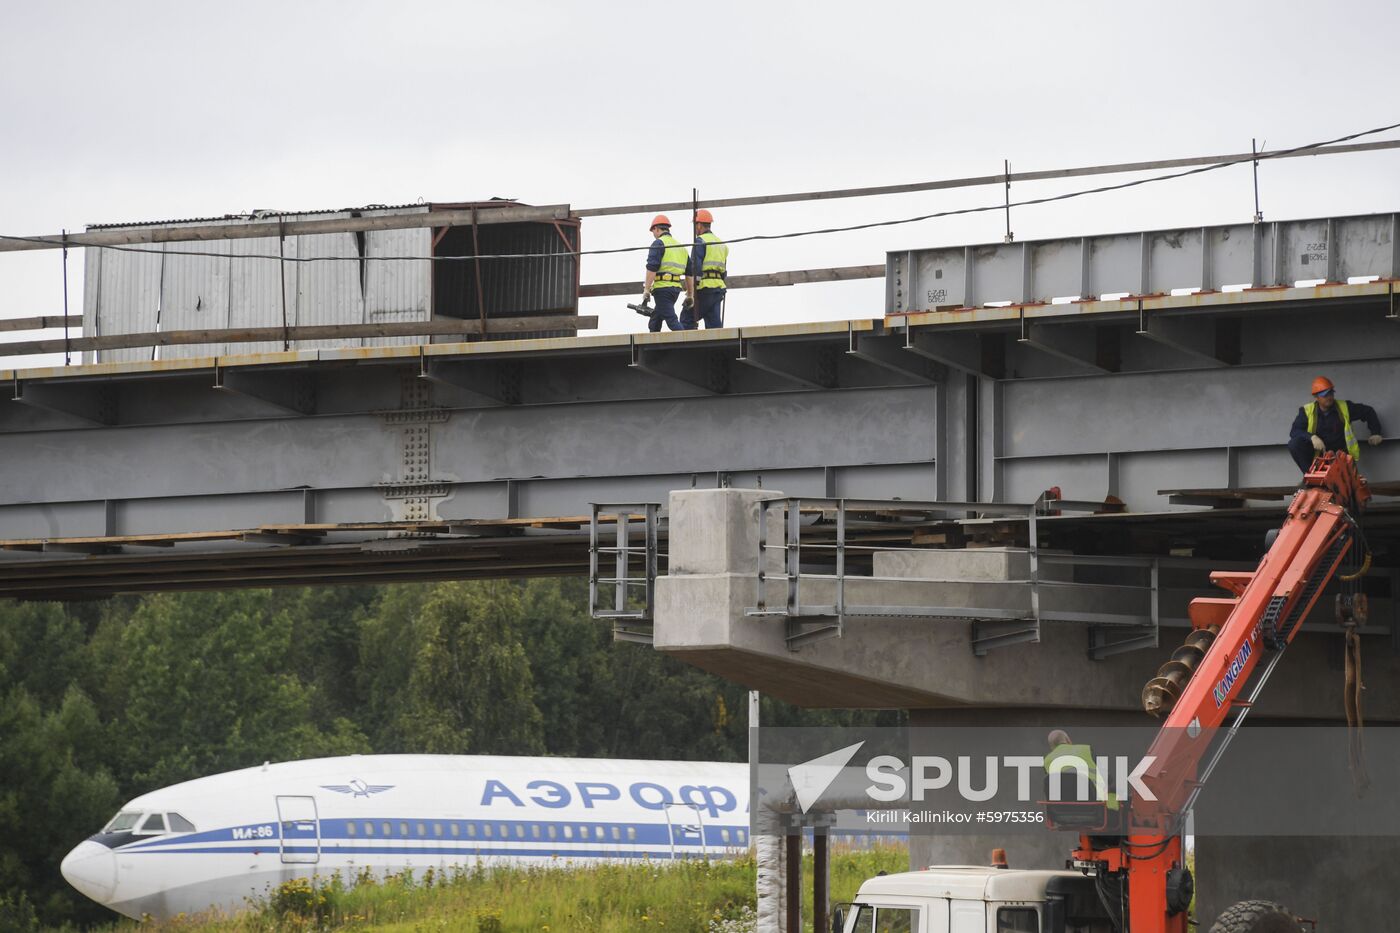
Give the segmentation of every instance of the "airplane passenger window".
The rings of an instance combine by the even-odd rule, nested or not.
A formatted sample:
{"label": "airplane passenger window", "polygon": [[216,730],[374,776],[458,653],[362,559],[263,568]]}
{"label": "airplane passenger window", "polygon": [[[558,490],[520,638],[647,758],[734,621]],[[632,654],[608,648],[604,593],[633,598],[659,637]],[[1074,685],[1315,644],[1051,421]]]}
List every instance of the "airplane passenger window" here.
{"label": "airplane passenger window", "polygon": [[141,816],[140,811],[130,811],[128,812],[119,812],[102,831],[107,832],[123,832],[132,830],[138,822]]}
{"label": "airplane passenger window", "polygon": [[147,817],[139,831],[145,833],[161,833],[165,832],[165,825],[164,816],[158,813],[154,813]]}
{"label": "airplane passenger window", "polygon": [[483,835],[487,838],[491,838],[493,834],[493,829],[492,824],[486,823],[483,826]]}
{"label": "airplane passenger window", "polygon": [[726,844],[730,843],[730,830],[727,828],[721,828],[721,836],[722,842]]}
{"label": "airplane passenger window", "polygon": [[541,838],[541,833],[539,824],[532,824],[531,830],[533,838],[537,840]]}
{"label": "airplane passenger window", "polygon": [[197,827],[181,815],[177,813],[169,813],[168,818],[170,831],[175,832],[195,832]]}
{"label": "airplane passenger window", "polygon": [[439,822],[434,824],[434,833],[435,837],[440,838],[443,836],[443,825]]}
{"label": "airplane passenger window", "polygon": [[508,827],[504,824],[499,824],[500,837],[504,839],[508,838],[509,834]]}
{"label": "airplane passenger window", "polygon": [[419,837],[423,837],[427,835],[426,831],[426,827],[424,823],[420,822],[417,825],[417,834]]}
{"label": "airplane passenger window", "polygon": [[628,841],[635,841],[637,837],[636,830],[635,826],[628,826],[626,832],[627,830],[627,835]]}
{"label": "airplane passenger window", "polygon": [[347,821],[347,836],[353,837],[357,835],[357,831],[356,824],[352,821]]}
{"label": "airplane passenger window", "polygon": [[524,826],[520,824],[516,824],[515,827],[516,837],[519,839],[525,839],[525,831]]}
{"label": "airplane passenger window", "polygon": [[392,824],[388,821],[383,821],[381,825],[383,835],[386,837],[392,836]]}
{"label": "airplane passenger window", "polygon": [[454,822],[450,824],[450,828],[451,834],[454,838],[458,838],[460,835],[460,827],[458,823]]}
{"label": "airplane passenger window", "polygon": [[399,822],[399,835],[405,837],[409,836],[409,830],[407,822]]}
{"label": "airplane passenger window", "polygon": [[620,828],[614,824],[611,828],[612,841],[620,841]]}
{"label": "airplane passenger window", "polygon": [[468,837],[475,838],[477,834],[477,829],[476,824],[472,823],[468,823],[466,827]]}
{"label": "airplane passenger window", "polygon": [[738,829],[737,832],[738,842],[741,844],[745,844],[746,840],[746,831],[743,829]]}
{"label": "airplane passenger window", "polygon": [[554,840],[557,838],[557,829],[555,825],[552,824],[547,826],[547,831],[549,839]]}
{"label": "airplane passenger window", "polygon": [[364,821],[365,836],[371,836],[375,835],[375,832],[373,823],[369,821]]}
{"label": "airplane passenger window", "polygon": [[573,838],[573,827],[569,825],[565,825],[563,828],[563,834],[565,839],[570,840]]}
{"label": "airplane passenger window", "polygon": [[589,838],[589,828],[586,824],[579,827],[580,838],[585,840]]}

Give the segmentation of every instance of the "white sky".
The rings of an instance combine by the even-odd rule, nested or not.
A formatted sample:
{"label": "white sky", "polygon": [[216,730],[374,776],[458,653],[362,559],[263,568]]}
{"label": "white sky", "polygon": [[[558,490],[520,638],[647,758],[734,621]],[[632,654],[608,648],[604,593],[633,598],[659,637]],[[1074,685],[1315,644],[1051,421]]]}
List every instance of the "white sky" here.
{"label": "white sky", "polygon": [[[1400,5],[1392,2],[1138,3],[663,3],[157,2],[0,2],[0,232],[27,236],[109,222],[501,196],[580,207],[713,197],[897,183],[998,172],[1005,157],[1016,171],[1242,151],[1257,137],[1276,149],[1400,121],[1393,59],[1375,41],[1400,27]],[[1012,221],[1018,239],[1249,220],[1253,212],[1250,169],[1242,165],[1199,178],[1016,211]],[[1260,171],[1266,220],[1400,210],[1399,151],[1267,163]],[[729,268],[736,274],[882,262],[887,250],[1001,240],[1003,217],[994,213],[878,230],[734,247]],[[718,211],[715,231],[722,237],[845,224],[997,202],[1002,191],[993,188]],[[730,325],[881,315],[884,283],[873,281],[736,291],[727,305]],[[0,253],[0,317],[54,314],[62,311],[59,252]],[[647,243],[646,216],[584,220],[585,249]],[[640,279],[641,256],[586,259],[584,283]],[[607,333],[639,328],[640,320],[613,298],[582,301]],[[1110,177],[1016,186],[1012,198],[1036,196],[1128,178]],[[70,311],[81,312],[81,252],[70,258]]]}

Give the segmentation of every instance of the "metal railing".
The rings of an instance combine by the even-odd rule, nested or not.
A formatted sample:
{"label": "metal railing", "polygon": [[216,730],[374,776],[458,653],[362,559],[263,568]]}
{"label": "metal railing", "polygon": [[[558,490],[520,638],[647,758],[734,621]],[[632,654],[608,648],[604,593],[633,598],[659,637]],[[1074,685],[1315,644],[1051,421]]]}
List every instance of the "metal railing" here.
{"label": "metal railing", "polygon": [[[745,611],[751,617],[785,617],[789,623],[787,642],[791,648],[827,637],[840,637],[846,617],[966,619],[973,624],[973,651],[980,655],[995,647],[1039,640],[1039,573],[1035,523],[1039,504],[900,501],[791,497],[760,503],[758,518],[758,563],[756,604]],[[952,521],[952,513],[970,513],[1026,519],[1028,530],[1030,612],[988,607],[855,604],[847,602],[848,555],[913,550],[847,540],[852,527],[864,533],[899,529],[899,525]],[[781,608],[770,608],[767,603],[768,551],[782,551],[787,603]],[[830,580],[834,585],[834,603],[803,604],[802,580]],[[833,528],[816,524],[829,512],[834,518],[834,539],[819,542],[803,541],[803,512],[813,517],[813,527]],[[804,550],[811,563],[824,557],[835,566],[830,574],[802,570]],[[770,513],[781,510],[783,534],[778,544],[769,541]],[[860,579],[908,582],[904,577],[877,577],[873,573],[860,575]],[[851,520],[852,511],[867,516]]]}
{"label": "metal railing", "polygon": [[[648,644],[652,642],[655,601],[655,582],[660,561],[666,555],[659,553],[658,536],[661,508],[659,503],[591,503],[589,529],[589,603],[591,618],[612,620],[614,640]],[[614,544],[603,544],[605,533],[599,520],[610,515],[614,520]],[[613,576],[600,576],[601,567],[609,554],[612,558]],[[599,600],[611,589],[612,597],[606,608]],[[641,525],[641,540],[634,540],[633,532],[636,524]]]}
{"label": "metal railing", "polygon": [[[1158,645],[1160,622],[1160,564],[1157,559],[1046,553],[1039,545],[1037,519],[1047,511],[1102,509],[1102,504],[1040,499],[1030,504],[967,502],[929,502],[790,497],[770,500],[759,505],[757,537],[757,589],[755,603],[744,611],[747,617],[785,618],[789,626],[785,637],[789,648],[844,634],[846,618],[929,619],[965,620],[971,623],[971,648],[979,657],[998,647],[1039,642],[1043,621],[1089,622],[1089,654],[1096,659]],[[965,531],[969,512],[980,518],[1006,518],[1024,522],[1024,549],[1028,570],[1026,579],[984,581],[1029,591],[1025,609],[978,605],[928,605],[852,603],[847,596],[850,581],[918,584],[918,577],[875,575],[874,555],[881,552],[920,553],[915,529],[958,525]],[[1046,566],[1109,566],[1147,569],[1147,585],[1096,584],[1122,591],[1141,592],[1147,601],[1146,613],[1044,610],[1043,603],[1048,588],[1084,586],[1073,580],[1045,579]],[[804,582],[822,581],[831,601],[804,602]],[[786,585],[783,606],[770,606],[770,584],[776,576]],[[913,545],[890,546],[877,541],[908,534]],[[773,553],[781,554],[781,573],[775,573]],[[853,560],[862,565],[852,574]]]}

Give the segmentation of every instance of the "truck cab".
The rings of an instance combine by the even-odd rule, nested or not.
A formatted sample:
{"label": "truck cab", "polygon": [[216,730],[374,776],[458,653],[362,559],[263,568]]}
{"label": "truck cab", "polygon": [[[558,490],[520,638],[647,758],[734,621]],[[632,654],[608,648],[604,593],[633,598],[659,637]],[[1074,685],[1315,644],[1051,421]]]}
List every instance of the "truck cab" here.
{"label": "truck cab", "polygon": [[832,933],[1113,933],[1113,927],[1095,891],[1094,879],[1073,871],[1023,870],[976,866],[941,866],[924,870],[877,876],[862,883],[855,901],[833,911]]}

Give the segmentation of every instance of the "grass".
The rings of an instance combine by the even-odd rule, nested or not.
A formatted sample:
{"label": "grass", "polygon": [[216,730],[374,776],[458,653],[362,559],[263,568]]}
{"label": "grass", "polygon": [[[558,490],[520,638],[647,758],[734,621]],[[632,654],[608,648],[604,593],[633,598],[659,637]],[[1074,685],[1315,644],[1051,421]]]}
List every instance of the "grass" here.
{"label": "grass", "polygon": [[[287,930],[410,933],[422,931],[463,931],[467,933],[634,933],[640,929],[673,933],[740,933],[753,928],[755,861],[749,857],[731,861],[622,864],[579,866],[562,861],[552,867],[467,869],[444,875],[431,870],[345,884],[337,877],[315,886],[301,878],[281,885],[266,904],[233,917],[198,916],[161,922],[120,922],[104,929],[109,933],[198,933],[229,930],[258,933]],[[831,901],[850,900],[863,880],[880,872],[907,870],[907,850],[900,845],[863,850],[834,850],[831,868]],[[804,858],[804,917],[811,917],[811,857]]]}

